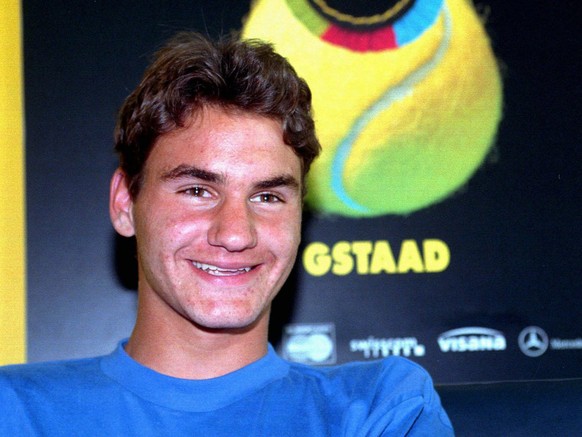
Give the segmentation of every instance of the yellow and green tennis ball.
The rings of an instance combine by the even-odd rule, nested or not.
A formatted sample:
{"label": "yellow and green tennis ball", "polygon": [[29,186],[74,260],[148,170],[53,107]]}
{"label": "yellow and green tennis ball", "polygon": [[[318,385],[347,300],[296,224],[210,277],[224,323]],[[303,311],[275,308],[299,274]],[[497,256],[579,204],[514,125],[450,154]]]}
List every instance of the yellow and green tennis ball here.
{"label": "yellow and green tennis ball", "polygon": [[308,178],[308,204],[315,210],[347,216],[368,217],[390,214],[408,214],[441,201],[465,184],[485,159],[494,141],[502,112],[502,88],[498,65],[482,22],[469,0],[412,0],[358,2],[323,0],[256,0],[245,22],[242,37],[263,39],[272,42],[280,53],[289,59],[301,76],[310,84],[318,134],[323,148],[321,157],[314,163]]}

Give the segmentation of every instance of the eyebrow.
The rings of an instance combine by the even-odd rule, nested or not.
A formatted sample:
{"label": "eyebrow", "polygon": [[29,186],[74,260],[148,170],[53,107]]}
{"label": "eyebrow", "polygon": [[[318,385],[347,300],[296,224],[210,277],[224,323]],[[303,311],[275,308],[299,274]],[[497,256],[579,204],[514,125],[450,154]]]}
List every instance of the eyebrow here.
{"label": "eyebrow", "polygon": [[[160,178],[164,181],[168,181],[180,179],[198,179],[206,182],[224,184],[227,178],[222,174],[201,169],[195,166],[184,164],[182,164],[162,174]],[[291,175],[284,174],[282,175],[278,175],[268,179],[258,181],[254,184],[256,189],[270,189],[280,187],[288,187],[296,191],[299,191],[300,187],[299,181]]]}
{"label": "eyebrow", "polygon": [[204,170],[194,166],[185,164],[182,164],[162,174],[160,178],[164,181],[168,181],[186,178],[199,179],[208,182],[219,183],[223,183],[225,179],[221,174]]}
{"label": "eyebrow", "polygon": [[288,187],[298,192],[300,186],[299,182],[293,176],[287,175],[283,175],[281,176],[277,176],[273,178],[258,182],[255,186],[259,189],[268,189],[280,187]]}

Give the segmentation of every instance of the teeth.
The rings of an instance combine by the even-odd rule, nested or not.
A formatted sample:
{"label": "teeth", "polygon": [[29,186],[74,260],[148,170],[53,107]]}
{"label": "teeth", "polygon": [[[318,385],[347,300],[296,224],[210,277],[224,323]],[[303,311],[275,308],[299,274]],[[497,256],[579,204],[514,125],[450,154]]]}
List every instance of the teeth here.
{"label": "teeth", "polygon": [[245,267],[237,269],[223,269],[216,266],[198,262],[194,262],[195,267],[204,271],[210,274],[218,276],[224,276],[235,275],[241,273],[245,273],[250,271],[252,267]]}

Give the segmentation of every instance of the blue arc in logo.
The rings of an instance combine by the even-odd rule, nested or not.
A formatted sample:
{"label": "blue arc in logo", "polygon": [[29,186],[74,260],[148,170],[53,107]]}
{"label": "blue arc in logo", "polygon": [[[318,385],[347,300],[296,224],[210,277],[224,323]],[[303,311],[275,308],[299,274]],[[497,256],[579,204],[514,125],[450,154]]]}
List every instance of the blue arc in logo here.
{"label": "blue arc in logo", "polygon": [[449,46],[452,32],[452,20],[448,9],[445,4],[443,8],[444,26],[444,35],[434,55],[417,69],[413,71],[398,84],[390,88],[375,102],[356,119],[349,132],[340,142],[331,166],[331,188],[344,205],[356,211],[364,213],[369,212],[368,208],[358,203],[347,193],[343,180],[344,170],[354,144],[366,127],[383,111],[387,109],[395,102],[401,100],[412,93],[415,86],[424,79],[438,66],[445,55]]}

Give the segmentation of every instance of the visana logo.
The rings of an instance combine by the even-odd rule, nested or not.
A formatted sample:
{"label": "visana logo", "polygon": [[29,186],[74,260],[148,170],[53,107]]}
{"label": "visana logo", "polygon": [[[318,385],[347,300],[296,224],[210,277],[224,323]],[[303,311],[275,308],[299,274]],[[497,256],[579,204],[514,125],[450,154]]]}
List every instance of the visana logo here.
{"label": "visana logo", "polygon": [[442,333],[438,338],[438,343],[442,352],[465,352],[488,351],[498,351],[506,349],[506,340],[503,333],[492,329],[480,327],[467,327],[452,330]]}

